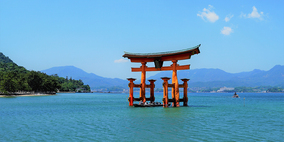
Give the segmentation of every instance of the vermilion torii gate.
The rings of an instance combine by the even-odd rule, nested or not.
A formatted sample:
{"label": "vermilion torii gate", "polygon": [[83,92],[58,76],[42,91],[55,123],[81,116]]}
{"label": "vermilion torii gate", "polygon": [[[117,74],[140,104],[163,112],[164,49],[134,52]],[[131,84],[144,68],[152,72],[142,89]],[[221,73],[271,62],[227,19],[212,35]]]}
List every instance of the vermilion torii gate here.
{"label": "vermilion torii gate", "polygon": [[[185,95],[183,101],[184,101],[184,105],[187,105],[187,81],[190,79],[183,79],[184,83],[183,85],[179,85],[178,83],[177,74],[177,70],[185,70],[190,69],[190,65],[179,65],[177,64],[178,60],[181,60],[190,59],[192,55],[201,53],[200,52],[199,48],[201,45],[200,43],[199,45],[189,48],[181,50],[173,51],[169,52],[149,53],[131,53],[127,52],[122,56],[129,59],[130,59],[131,62],[137,63],[141,63],[143,65],[139,68],[132,68],[132,72],[141,72],[141,84],[137,85],[136,85],[132,82],[136,79],[129,78],[130,84],[129,83],[130,91],[130,96],[129,100],[130,106],[133,106],[133,101],[141,101],[145,102],[148,100],[145,96],[145,89],[146,87],[151,88],[151,98],[149,99],[151,102],[154,101],[154,80],[150,80],[151,84],[146,86],[145,82],[146,78],[146,71],[173,71],[172,76],[172,84],[168,84],[167,81],[171,78],[162,78],[164,81],[164,104],[168,105],[167,104],[169,100],[168,99],[167,89],[168,87],[172,87],[172,99],[170,99],[170,102],[173,102],[174,106],[179,106],[180,99],[179,98],[179,87],[185,87],[186,85],[185,91],[184,89]],[[133,87],[140,87],[140,98],[138,99],[134,99],[133,94]],[[163,62],[166,61],[172,61],[172,65],[163,67]],[[148,67],[146,66],[147,62],[154,62],[155,66],[156,67]]]}

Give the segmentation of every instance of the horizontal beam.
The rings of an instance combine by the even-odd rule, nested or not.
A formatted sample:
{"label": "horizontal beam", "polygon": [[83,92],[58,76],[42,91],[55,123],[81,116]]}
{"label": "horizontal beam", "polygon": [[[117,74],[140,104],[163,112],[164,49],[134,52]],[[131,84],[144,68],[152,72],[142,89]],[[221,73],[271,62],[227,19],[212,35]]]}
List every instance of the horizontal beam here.
{"label": "horizontal beam", "polygon": [[146,98],[146,101],[151,101],[151,98]]}
{"label": "horizontal beam", "polygon": [[200,52],[198,48],[194,50],[189,52],[179,54],[175,55],[164,55],[152,57],[146,57],[148,56],[142,57],[126,57],[132,61],[130,62],[137,62],[135,63],[142,62],[153,62],[157,59],[159,59],[161,61],[166,61],[179,60],[183,60],[190,59],[192,55],[197,54],[201,53]]}
{"label": "horizontal beam", "polygon": [[169,56],[161,57],[160,61],[161,60],[162,61],[166,61],[179,60],[183,60],[190,59],[192,54],[193,53],[186,53],[179,55]]}
{"label": "horizontal beam", "polygon": [[172,99],[168,99],[168,102],[174,102],[176,100]]}
{"label": "horizontal beam", "polygon": [[141,87],[141,84],[134,84],[133,88],[134,87]]}
{"label": "horizontal beam", "polygon": [[[142,101],[142,98],[133,98],[133,101]],[[151,101],[151,98],[146,98],[146,101]]]}
{"label": "horizontal beam", "polygon": [[[165,67],[158,68],[152,67],[147,67],[146,66],[145,71],[169,71],[173,70],[173,66],[167,66]],[[183,65],[181,66],[177,66],[176,69],[179,70],[185,70],[190,69],[190,65]],[[141,67],[139,68],[131,68],[132,70],[132,72],[142,72],[142,68]]]}
{"label": "horizontal beam", "polygon": [[139,98],[133,98],[133,101],[141,101],[143,99]]}
{"label": "horizontal beam", "polygon": [[179,98],[178,102],[179,101],[180,102],[184,102],[184,98]]}
{"label": "horizontal beam", "polygon": [[141,63],[142,62],[154,62],[155,59],[153,58],[129,58],[131,62]]}
{"label": "horizontal beam", "polygon": [[175,86],[174,82],[173,84],[168,84],[168,87],[175,87]]}
{"label": "horizontal beam", "polygon": [[151,88],[151,85],[145,85],[145,88]]}
{"label": "horizontal beam", "polygon": [[[184,102],[184,98],[180,98],[176,101],[180,102]],[[176,100],[174,99],[168,99],[168,102],[174,102]]]}

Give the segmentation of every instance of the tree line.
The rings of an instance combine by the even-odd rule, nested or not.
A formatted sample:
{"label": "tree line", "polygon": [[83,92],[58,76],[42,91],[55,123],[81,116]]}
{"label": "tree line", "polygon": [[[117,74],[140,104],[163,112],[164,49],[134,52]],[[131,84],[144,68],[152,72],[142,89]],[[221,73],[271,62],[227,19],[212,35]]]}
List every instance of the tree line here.
{"label": "tree line", "polygon": [[[58,75],[56,74],[51,76],[54,77],[58,79],[58,81],[60,84],[61,85],[59,91],[73,91],[84,92],[82,91],[90,92],[90,88],[89,85],[84,85],[83,81],[81,79],[77,80],[70,78],[68,80],[68,77],[64,78],[62,77],[58,77]],[[80,90],[75,90],[78,89]]]}
{"label": "tree line", "polygon": [[27,70],[23,67],[16,64],[11,60],[7,57],[5,57],[0,51],[0,93],[5,94],[12,94],[16,92],[28,92],[32,91],[36,92],[55,93],[58,91],[76,91],[76,88],[80,88],[85,90],[86,91],[90,91],[90,89],[89,85],[83,85],[85,84],[81,80],[77,80],[60,77],[57,75],[51,75],[51,76],[41,72],[37,71],[31,71]]}

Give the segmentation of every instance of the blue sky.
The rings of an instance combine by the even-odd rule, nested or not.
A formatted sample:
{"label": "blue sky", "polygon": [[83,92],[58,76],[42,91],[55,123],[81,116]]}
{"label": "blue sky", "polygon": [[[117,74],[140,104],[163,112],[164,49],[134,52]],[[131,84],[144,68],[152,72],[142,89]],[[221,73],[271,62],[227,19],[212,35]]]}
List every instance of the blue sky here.
{"label": "blue sky", "polygon": [[[72,65],[91,73],[110,78],[120,78],[133,77],[140,78],[140,73],[132,73],[130,68],[140,66],[139,64],[131,63],[122,57],[124,51],[142,53],[169,51],[178,50],[195,46],[201,43],[200,54],[192,56],[190,60],[181,61],[177,62],[182,65],[191,63],[191,69],[204,68],[218,68],[231,73],[250,71],[254,69],[268,70],[276,65],[284,65],[284,15],[284,1],[264,1],[260,0],[254,1],[178,1],[156,0],[136,1],[132,0],[126,1],[114,1],[108,0],[104,1],[86,0],[80,1],[62,0],[58,1],[52,0],[40,1],[36,0],[16,1],[0,0],[0,51],[11,58],[16,63],[29,69],[38,71],[57,66],[63,66]],[[147,73],[148,77],[158,72]],[[153,66],[153,62],[146,65]]]}

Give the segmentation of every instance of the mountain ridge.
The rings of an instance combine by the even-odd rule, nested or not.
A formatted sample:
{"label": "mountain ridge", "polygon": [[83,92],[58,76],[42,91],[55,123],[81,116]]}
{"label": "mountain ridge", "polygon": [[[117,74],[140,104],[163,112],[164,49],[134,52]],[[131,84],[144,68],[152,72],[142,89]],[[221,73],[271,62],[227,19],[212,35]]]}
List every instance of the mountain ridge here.
{"label": "mountain ridge", "polygon": [[0,63],[11,63],[16,64],[7,56],[5,56],[1,51],[0,54]]}
{"label": "mountain ridge", "polygon": [[[184,70],[178,71],[178,77],[179,79],[184,78],[188,78],[191,80],[187,83],[192,86],[200,87],[204,86],[205,87],[209,86],[214,87],[231,86],[229,87],[246,86],[252,87],[259,86],[283,86],[284,84],[284,66],[282,65],[277,65],[267,71],[264,71],[257,69],[252,70],[254,71],[235,73],[229,73],[219,69],[202,69]],[[161,84],[162,82],[158,79],[162,77],[163,77],[164,73],[159,73],[155,75],[148,78],[151,79],[155,79],[157,80],[157,84]],[[167,73],[167,77],[171,77],[171,72]],[[209,83],[213,83],[211,85],[207,84]]]}
{"label": "mountain ridge", "polygon": [[127,80],[124,80],[116,78],[107,78],[99,76],[93,73],[88,73],[79,68],[78,68],[74,66],[61,66],[57,67],[54,67],[44,70],[41,71],[44,72],[49,75],[56,74],[61,77],[67,77],[65,76],[71,77],[74,79],[80,79],[87,84],[93,89],[98,88],[104,88],[116,86],[127,88],[123,86],[127,86],[128,82]]}
{"label": "mountain ridge", "polygon": [[[246,86],[250,87],[261,86],[277,86],[284,87],[284,65],[277,65],[267,71],[256,69],[252,71],[236,73],[229,73],[224,71],[220,69],[208,69],[204,68],[200,69],[184,70],[178,71],[178,78],[180,79],[185,78],[189,78],[190,80],[188,83],[190,87],[224,87],[222,86],[233,87]],[[123,79],[115,78],[107,78],[99,76],[93,73],[88,73],[76,67],[72,66],[58,66],[60,67],[55,67],[41,71],[49,75],[56,74],[62,77],[67,77],[65,76],[71,77],[75,79],[80,79],[90,85],[91,88],[106,88],[116,86],[123,88],[128,88],[128,81]],[[153,76],[148,77],[147,79],[153,79],[158,80],[155,82],[156,88],[162,88],[162,82],[161,77],[172,77],[172,71],[165,71],[157,74]],[[134,83],[140,83],[140,80],[138,80]],[[148,81],[145,82],[148,84]]]}

